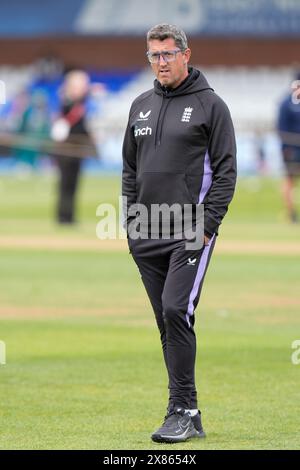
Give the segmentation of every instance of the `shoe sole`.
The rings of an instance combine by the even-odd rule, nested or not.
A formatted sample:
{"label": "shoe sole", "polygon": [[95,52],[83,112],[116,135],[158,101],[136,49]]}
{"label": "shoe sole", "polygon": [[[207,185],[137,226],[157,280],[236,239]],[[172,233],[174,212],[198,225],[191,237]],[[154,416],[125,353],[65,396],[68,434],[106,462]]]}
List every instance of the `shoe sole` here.
{"label": "shoe sole", "polygon": [[184,442],[188,440],[188,439],[197,438],[205,438],[206,436],[205,432],[203,430],[201,433],[197,432],[197,433],[188,434],[184,437],[180,436],[176,437],[177,436],[167,436],[156,434],[158,435],[152,435],[151,438],[154,442],[163,443],[175,443]]}

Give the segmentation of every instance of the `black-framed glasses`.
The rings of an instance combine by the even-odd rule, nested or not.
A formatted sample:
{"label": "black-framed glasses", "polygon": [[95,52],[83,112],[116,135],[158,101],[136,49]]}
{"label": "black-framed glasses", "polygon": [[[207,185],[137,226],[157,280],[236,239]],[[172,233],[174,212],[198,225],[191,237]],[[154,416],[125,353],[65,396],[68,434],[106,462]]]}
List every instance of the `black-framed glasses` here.
{"label": "black-framed glasses", "polygon": [[155,64],[159,63],[161,57],[163,58],[164,62],[170,62],[175,61],[177,53],[180,52],[184,52],[180,49],[173,49],[175,50],[156,52],[152,52],[148,51],[146,54],[150,63]]}

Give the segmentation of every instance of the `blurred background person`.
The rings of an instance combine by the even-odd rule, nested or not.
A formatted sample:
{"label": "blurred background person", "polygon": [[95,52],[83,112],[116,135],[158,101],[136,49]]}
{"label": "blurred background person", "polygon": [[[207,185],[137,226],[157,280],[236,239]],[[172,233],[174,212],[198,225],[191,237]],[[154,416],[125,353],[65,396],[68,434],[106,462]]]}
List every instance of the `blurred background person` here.
{"label": "blurred background person", "polygon": [[24,139],[24,146],[20,148],[15,149],[14,153],[18,161],[29,168],[37,168],[39,159],[42,152],[41,147],[45,138],[49,138],[50,126],[50,114],[48,104],[47,94],[41,89],[36,89],[29,98],[29,102],[25,109],[21,114],[19,124],[15,129]]}
{"label": "blurred background person", "polygon": [[[285,173],[283,185],[283,198],[290,221],[294,223],[299,221],[295,201],[295,188],[297,180],[300,176],[300,108],[299,95],[298,100],[294,89],[286,96],[280,105],[278,120],[278,129],[281,140],[283,161],[285,169]],[[296,75],[294,79],[300,82],[300,71]]]}
{"label": "blurred background person", "polygon": [[27,90],[21,89],[7,107],[6,112],[4,116],[2,116],[1,125],[1,130],[5,129],[6,130],[12,132],[16,132],[21,126],[22,117],[24,114],[26,109],[29,105],[30,98],[29,94]]}
{"label": "blurred background person", "polygon": [[56,214],[57,222],[61,224],[73,224],[75,221],[75,199],[79,181],[82,158],[87,155],[85,150],[92,142],[86,123],[86,102],[89,92],[90,86],[90,82],[88,74],[81,70],[72,70],[66,74],[62,87],[61,94],[61,116],[54,124],[51,135],[54,140],[63,142],[70,145],[64,147],[68,150],[69,155],[65,154],[57,157],[57,164],[59,172],[58,195],[57,213]]}

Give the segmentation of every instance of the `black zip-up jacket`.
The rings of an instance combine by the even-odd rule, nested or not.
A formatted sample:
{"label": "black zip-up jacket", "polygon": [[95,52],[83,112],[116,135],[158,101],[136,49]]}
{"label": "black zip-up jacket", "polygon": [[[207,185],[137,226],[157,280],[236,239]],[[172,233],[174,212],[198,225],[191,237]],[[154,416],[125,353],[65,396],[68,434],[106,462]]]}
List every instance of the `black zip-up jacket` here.
{"label": "black zip-up jacket", "polygon": [[130,110],[129,119],[123,143],[123,161],[122,194],[127,197],[128,206],[137,202],[142,203],[149,208],[151,204],[173,203],[186,204],[204,204],[204,233],[209,237],[216,234],[233,196],[236,180],[236,148],[234,130],[229,110],[220,97],[216,95],[201,72],[190,66],[188,76],[175,90],[167,90],[155,79],[154,88],[142,94],[134,100]]}

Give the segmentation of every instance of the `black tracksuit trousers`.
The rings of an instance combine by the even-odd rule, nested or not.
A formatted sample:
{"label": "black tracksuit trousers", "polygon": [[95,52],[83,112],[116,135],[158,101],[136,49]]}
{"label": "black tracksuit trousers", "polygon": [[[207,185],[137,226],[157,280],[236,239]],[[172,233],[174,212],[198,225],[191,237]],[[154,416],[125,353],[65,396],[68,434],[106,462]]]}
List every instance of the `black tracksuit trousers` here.
{"label": "black tracksuit trousers", "polygon": [[57,221],[60,223],[71,223],[75,222],[75,199],[79,181],[81,163],[81,159],[76,157],[60,157],[57,158],[59,173],[59,193],[57,209]]}
{"label": "black tracksuit trousers", "polygon": [[198,304],[205,275],[215,243],[215,235],[207,246],[203,246],[200,250],[186,251],[184,240],[130,240],[129,245],[131,253],[139,269],[146,290],[154,311],[160,334],[164,357],[169,379],[169,407],[178,406],[188,409],[197,409],[197,393],[195,383],[196,340],[194,328],[195,317],[194,311]]}

